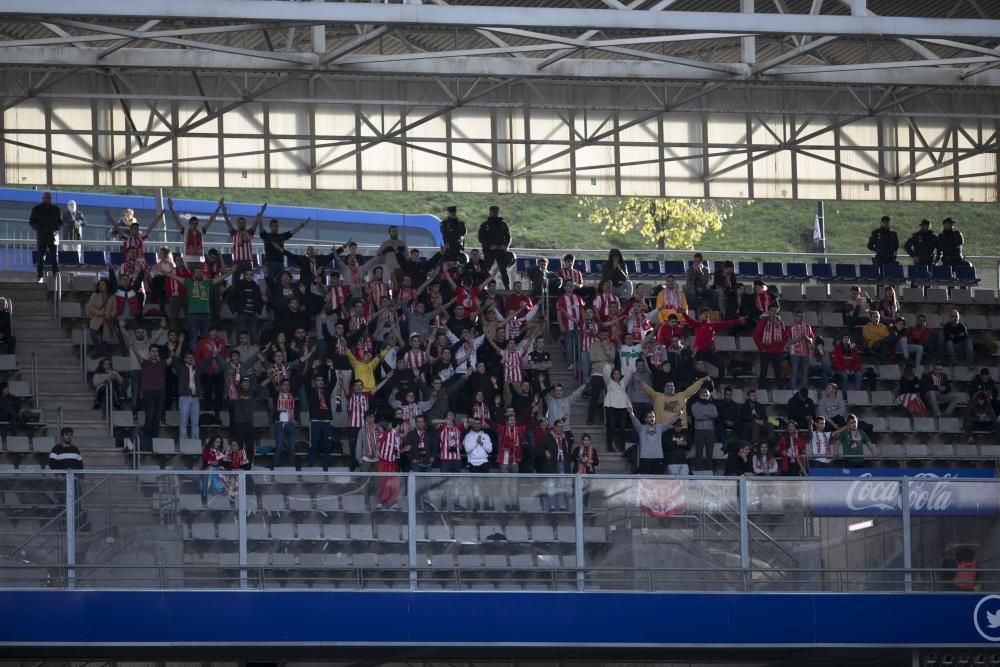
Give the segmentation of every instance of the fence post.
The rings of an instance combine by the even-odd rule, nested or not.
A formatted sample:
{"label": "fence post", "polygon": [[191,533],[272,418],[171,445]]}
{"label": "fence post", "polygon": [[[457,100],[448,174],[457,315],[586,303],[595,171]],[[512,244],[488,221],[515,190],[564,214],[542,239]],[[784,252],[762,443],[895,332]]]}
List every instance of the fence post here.
{"label": "fence post", "polygon": [[247,524],[246,520],[247,512],[247,506],[246,489],[247,477],[246,472],[242,470],[238,472],[238,501],[237,505],[238,517],[238,541],[240,573],[240,588],[244,589],[248,587],[247,575]]}
{"label": "fence post", "polygon": [[749,575],[748,573],[750,561],[749,546],[747,480],[746,477],[740,477],[738,482],[740,545],[740,566],[742,575],[741,580],[744,591],[749,590]]}
{"label": "fence post", "polygon": [[75,555],[76,547],[75,543],[76,517],[76,478],[73,470],[67,470],[65,474],[65,492],[66,538],[67,588],[75,588],[76,571],[74,567],[76,563]]}
{"label": "fence post", "polygon": [[577,589],[581,591],[585,589],[585,581],[584,570],[585,564],[583,505],[583,479],[582,475],[578,474],[574,478],[574,506],[576,561],[577,573],[576,577],[577,581]]}
{"label": "fence post", "polygon": [[899,483],[900,485],[900,494],[902,521],[903,555],[903,565],[905,569],[904,580],[904,589],[907,593],[912,591],[912,562],[910,508],[909,483],[908,479],[901,479]]}
{"label": "fence post", "polygon": [[411,590],[417,590],[418,586],[416,566],[417,562],[417,541],[416,537],[417,527],[416,515],[417,507],[416,503],[417,483],[417,477],[412,471],[408,473],[407,481],[408,485],[407,494],[407,524],[408,560],[409,584]]}

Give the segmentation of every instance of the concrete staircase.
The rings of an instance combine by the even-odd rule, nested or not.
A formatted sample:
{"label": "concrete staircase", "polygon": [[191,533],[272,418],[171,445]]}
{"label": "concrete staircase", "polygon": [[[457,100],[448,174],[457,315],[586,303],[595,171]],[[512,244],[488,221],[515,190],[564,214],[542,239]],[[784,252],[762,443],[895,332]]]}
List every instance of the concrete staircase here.
{"label": "concrete staircase", "polygon": [[81,371],[79,351],[72,341],[69,330],[62,327],[54,316],[53,295],[45,285],[6,278],[0,284],[0,295],[6,296],[14,302],[14,331],[18,340],[17,361],[25,379],[31,379],[33,356],[37,364],[37,386],[32,386],[44,422],[48,424],[48,434],[58,438],[58,426],[61,407],[63,424],[74,428],[75,434],[74,442],[82,451],[86,468],[123,467],[127,462],[122,450],[115,448],[113,440],[108,434],[103,411],[92,409],[94,394]]}

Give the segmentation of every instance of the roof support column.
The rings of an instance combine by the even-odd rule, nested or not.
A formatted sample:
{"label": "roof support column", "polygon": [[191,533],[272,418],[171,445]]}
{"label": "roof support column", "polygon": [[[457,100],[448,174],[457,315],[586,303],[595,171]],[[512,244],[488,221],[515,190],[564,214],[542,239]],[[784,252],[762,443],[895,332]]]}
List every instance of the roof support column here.
{"label": "roof support column", "polygon": [[[751,36],[741,37],[742,62],[747,65],[752,66],[756,63],[756,51],[755,36]],[[748,14],[753,14],[755,10],[754,6],[755,0],[741,0],[741,12]]]}

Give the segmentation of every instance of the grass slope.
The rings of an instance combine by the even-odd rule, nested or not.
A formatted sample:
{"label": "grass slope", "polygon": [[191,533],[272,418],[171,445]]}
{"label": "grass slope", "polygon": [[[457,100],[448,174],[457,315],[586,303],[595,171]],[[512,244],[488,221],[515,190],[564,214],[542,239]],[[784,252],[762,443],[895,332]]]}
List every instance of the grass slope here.
{"label": "grass slope", "polygon": [[[602,235],[600,228],[577,218],[578,209],[577,198],[572,196],[373,192],[183,188],[169,192],[175,197],[213,200],[223,196],[230,201],[252,202],[267,201],[281,204],[389,212],[432,213],[443,217],[445,206],[458,205],[460,214],[473,229],[484,217],[489,204],[499,204],[503,216],[511,223],[516,245],[524,247],[555,248],[641,248],[649,245],[637,232],[624,235]],[[930,219],[938,232],[942,218],[952,217],[966,236],[968,253],[978,255],[1000,255],[1000,207],[994,204],[968,203],[900,203],[833,201],[826,204],[827,250],[837,253],[864,253],[868,235],[883,214],[890,215],[902,240],[915,230],[921,217]],[[699,249],[786,252],[810,252],[816,201],[757,200],[752,202],[736,202],[733,214],[724,224],[721,231],[706,236],[699,245]],[[150,194],[149,189],[119,188],[78,188],[120,194]]]}

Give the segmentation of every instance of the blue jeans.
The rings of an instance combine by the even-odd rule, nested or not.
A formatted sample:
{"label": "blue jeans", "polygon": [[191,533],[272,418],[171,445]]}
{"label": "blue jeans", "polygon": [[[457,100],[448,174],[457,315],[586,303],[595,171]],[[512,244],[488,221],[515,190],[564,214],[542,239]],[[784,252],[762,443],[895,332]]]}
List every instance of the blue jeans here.
{"label": "blue jeans", "polygon": [[576,330],[567,330],[563,336],[563,345],[565,358],[568,364],[573,364],[575,359],[578,348],[578,335]]}
{"label": "blue jeans", "polygon": [[[565,490],[565,480],[553,477],[549,477],[546,481],[548,499],[550,511],[560,510],[564,511],[568,509],[567,494]],[[555,461],[556,473],[560,475],[566,474],[566,461]]]}
{"label": "blue jeans", "polygon": [[275,450],[272,468],[280,466],[283,454],[286,450],[290,464],[294,466],[295,460],[294,452],[295,442],[295,424],[292,420],[287,422],[275,422],[274,426],[275,436]]}
{"label": "blue jeans", "polygon": [[846,392],[848,389],[848,380],[853,379],[852,386],[849,388],[855,390],[861,390],[862,374],[860,370],[852,372],[842,371],[836,371],[836,377],[838,378],[843,394],[846,399]]}
{"label": "blue jeans", "polygon": [[824,387],[829,383],[833,373],[832,367],[827,363],[826,362],[819,364],[813,364],[809,366],[809,373],[817,373],[820,375],[822,387]]}
{"label": "blue jeans", "polygon": [[948,356],[950,365],[954,365],[957,352],[964,352],[964,363],[970,366],[973,362],[973,346],[971,338],[966,338],[964,341],[956,343],[952,341],[944,340],[944,348],[945,352]]}
{"label": "blue jeans", "polygon": [[809,356],[793,355],[790,355],[791,374],[790,381],[790,388],[793,392],[800,386],[808,387],[809,384],[808,379],[810,367],[809,363],[810,359]]}
{"label": "blue jeans", "polygon": [[275,281],[277,281],[280,274],[284,269],[284,261],[265,261],[264,265],[265,275]]}
{"label": "blue jeans", "polygon": [[247,330],[251,344],[256,344],[258,340],[258,319],[256,313],[239,313],[236,317],[236,330],[237,334]]}
{"label": "blue jeans", "polygon": [[[181,439],[189,438],[200,439],[199,423],[200,409],[200,403],[199,398],[190,396],[179,396],[178,401],[180,416],[179,434]],[[188,426],[190,423],[190,432],[188,435]]]}
{"label": "blue jeans", "polygon": [[322,453],[322,466],[325,472],[330,467],[330,460],[332,429],[331,422],[327,421],[313,420],[310,423],[310,447],[306,462],[306,467],[313,467],[317,454]]}
{"label": "blue jeans", "polygon": [[592,369],[592,365],[589,350],[580,352],[580,376],[586,381],[591,375]]}
{"label": "blue jeans", "polygon": [[905,337],[897,339],[896,348],[897,354],[901,355],[904,361],[908,359],[911,352],[914,354],[914,362],[917,367],[921,367],[924,353],[924,348],[922,345],[909,343],[907,339]]}
{"label": "blue jeans", "polygon": [[140,405],[141,384],[142,372],[141,370],[132,370],[130,373],[131,396],[132,408],[133,413],[138,413]]}
{"label": "blue jeans", "polygon": [[210,316],[206,314],[188,314],[187,321],[187,332],[189,343],[193,349],[200,338],[207,334],[210,326]]}

